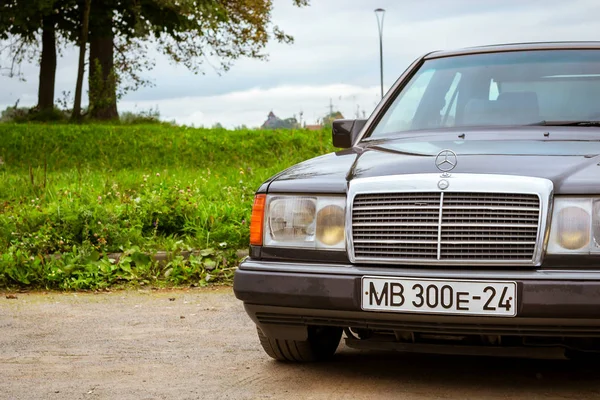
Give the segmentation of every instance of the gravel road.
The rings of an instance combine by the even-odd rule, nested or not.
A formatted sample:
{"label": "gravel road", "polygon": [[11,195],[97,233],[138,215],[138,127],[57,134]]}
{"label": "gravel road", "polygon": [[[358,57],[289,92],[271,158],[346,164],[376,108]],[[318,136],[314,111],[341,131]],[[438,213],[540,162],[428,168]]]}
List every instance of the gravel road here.
{"label": "gravel road", "polygon": [[600,398],[600,368],[593,365],[576,364],[566,361],[539,361],[441,356],[427,356],[361,352],[341,347],[335,360],[326,364],[293,365],[274,362],[262,352],[253,326],[229,287],[170,291],[122,291],[98,294],[61,294],[53,293],[17,294],[17,299],[7,299],[7,293],[0,294],[0,399],[344,399],[370,399],[387,398],[410,399],[505,399],[512,398],[535,399],[585,399]]}

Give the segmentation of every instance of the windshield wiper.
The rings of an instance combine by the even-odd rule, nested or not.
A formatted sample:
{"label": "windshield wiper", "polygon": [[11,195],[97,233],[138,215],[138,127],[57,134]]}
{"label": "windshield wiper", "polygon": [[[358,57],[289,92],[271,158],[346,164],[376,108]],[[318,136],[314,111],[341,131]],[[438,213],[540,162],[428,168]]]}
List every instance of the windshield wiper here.
{"label": "windshield wiper", "polygon": [[568,121],[548,121],[545,120],[534,123],[528,125],[533,126],[583,126],[596,127],[600,127],[600,120],[596,120]]}

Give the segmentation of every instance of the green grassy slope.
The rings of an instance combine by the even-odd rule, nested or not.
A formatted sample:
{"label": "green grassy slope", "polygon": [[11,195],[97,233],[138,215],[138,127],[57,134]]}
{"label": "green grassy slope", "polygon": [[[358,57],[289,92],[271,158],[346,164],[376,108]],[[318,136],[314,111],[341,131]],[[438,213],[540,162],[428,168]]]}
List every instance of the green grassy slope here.
{"label": "green grassy slope", "polygon": [[[14,284],[70,288],[106,286],[124,280],[143,281],[154,280],[186,283],[206,278],[205,263],[211,267],[215,259],[225,268],[229,251],[247,246],[249,216],[254,190],[270,176],[300,161],[332,151],[329,131],[229,131],[153,125],[117,126],[103,125],[86,125],[0,124],[0,219],[0,286]],[[180,262],[180,266],[155,266],[140,255],[145,251],[179,250],[187,248],[214,248],[220,250],[200,258],[198,274],[189,274],[190,262]],[[133,256],[128,265],[112,264],[103,256],[108,253],[124,251]],[[44,257],[55,252],[68,255],[59,259]],[[139,269],[145,264],[151,272]]]}

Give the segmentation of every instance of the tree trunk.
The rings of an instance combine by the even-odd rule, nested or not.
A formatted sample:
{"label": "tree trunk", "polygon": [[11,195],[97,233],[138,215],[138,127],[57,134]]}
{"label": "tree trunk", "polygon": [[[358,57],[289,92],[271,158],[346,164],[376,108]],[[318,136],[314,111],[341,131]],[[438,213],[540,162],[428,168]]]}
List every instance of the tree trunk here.
{"label": "tree trunk", "polygon": [[55,78],[57,62],[55,25],[52,17],[47,17],[43,19],[42,42],[42,52],[41,56],[40,69],[38,93],[38,109],[41,111],[53,110],[54,106]]}
{"label": "tree trunk", "polygon": [[82,18],[82,29],[80,37],[79,50],[80,51],[79,55],[78,70],[76,85],[74,104],[73,109],[72,120],[77,121],[81,121],[81,104],[83,80],[83,76],[85,72],[85,56],[87,43],[88,39],[90,6],[91,0],[85,0],[85,3]]}
{"label": "tree trunk", "polygon": [[103,8],[102,2],[96,1],[92,6],[92,12],[94,23],[90,30],[89,82],[89,95],[91,116],[96,119],[105,120],[118,119],[116,88],[116,76],[113,59],[114,53],[114,35],[112,29],[112,10]]}

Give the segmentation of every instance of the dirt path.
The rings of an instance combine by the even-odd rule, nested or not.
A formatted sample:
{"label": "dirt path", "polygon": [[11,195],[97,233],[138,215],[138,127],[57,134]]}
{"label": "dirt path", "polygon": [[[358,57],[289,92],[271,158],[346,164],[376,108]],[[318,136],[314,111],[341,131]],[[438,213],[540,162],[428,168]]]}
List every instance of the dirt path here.
{"label": "dirt path", "polygon": [[583,399],[600,398],[600,367],[560,362],[364,353],[342,347],[334,362],[315,365],[289,365],[270,361],[259,346],[253,326],[229,288],[165,292],[119,292],[104,294],[18,294],[18,299],[7,299],[3,293],[0,298],[0,399],[276,399],[289,398],[312,399],[367,399],[390,398],[413,399],[455,398],[466,399],[502,399],[513,398],[536,399]]}

